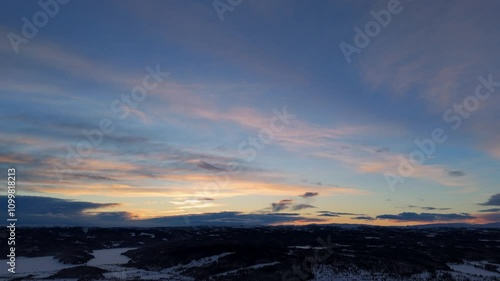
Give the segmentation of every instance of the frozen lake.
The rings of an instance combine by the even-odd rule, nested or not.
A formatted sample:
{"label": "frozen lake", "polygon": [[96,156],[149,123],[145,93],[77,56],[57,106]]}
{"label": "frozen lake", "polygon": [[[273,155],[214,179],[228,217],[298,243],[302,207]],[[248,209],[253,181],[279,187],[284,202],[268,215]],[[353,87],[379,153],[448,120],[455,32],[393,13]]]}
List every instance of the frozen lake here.
{"label": "frozen lake", "polygon": [[96,257],[88,261],[87,265],[91,266],[95,266],[113,264],[123,264],[128,262],[129,258],[121,254],[129,250],[136,249],[134,248],[117,248],[113,249],[108,249],[96,250],[91,253]]}
{"label": "frozen lake", "polygon": [[[77,266],[75,265],[64,264],[59,262],[51,256],[46,256],[42,257],[17,257],[16,260],[16,269],[15,267],[16,274],[24,274],[29,273],[41,276],[46,276],[56,272],[57,271],[62,269]],[[96,266],[128,263],[129,258],[120,254],[135,248],[115,248],[113,249],[106,249],[96,250],[91,253],[96,257],[88,261],[87,265],[92,266]],[[13,275],[6,270],[10,267],[7,263],[8,259],[0,259],[0,277],[11,276]]]}
{"label": "frozen lake", "polygon": [[[36,257],[32,258],[28,257],[20,257],[16,258],[16,265],[15,272],[20,274],[27,273],[31,273],[51,271],[55,271],[66,268],[74,266],[75,265],[68,265],[60,263],[51,256],[46,256],[44,257]],[[6,259],[1,259],[0,263],[1,277],[6,275],[3,273],[7,273],[9,266]]]}

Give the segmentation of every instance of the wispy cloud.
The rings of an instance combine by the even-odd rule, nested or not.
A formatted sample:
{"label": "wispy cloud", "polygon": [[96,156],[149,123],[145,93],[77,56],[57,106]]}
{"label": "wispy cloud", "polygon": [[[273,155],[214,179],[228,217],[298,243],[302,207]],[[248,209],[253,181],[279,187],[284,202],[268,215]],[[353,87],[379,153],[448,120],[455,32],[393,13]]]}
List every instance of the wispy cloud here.
{"label": "wispy cloud", "polygon": [[[398,107],[404,107],[410,104],[413,109],[401,114],[401,119],[408,118],[407,124],[412,127],[416,125],[414,111],[423,118],[429,117],[429,112],[436,117],[433,126],[441,126],[443,113],[448,109],[463,101],[466,97],[473,95],[476,89],[478,75],[486,75],[496,69],[499,62],[499,58],[490,56],[500,42],[500,38],[490,35],[496,32],[494,28],[496,20],[493,12],[499,4],[494,1],[486,1],[479,6],[467,1],[457,1],[452,5],[443,1],[432,6],[413,3],[412,8],[405,11],[405,16],[397,26],[391,26],[391,31],[384,40],[373,41],[369,48],[365,50],[357,66],[362,79],[371,91],[387,96]],[[487,103],[481,102],[478,111],[474,113],[475,118],[469,118],[461,130],[461,136],[466,135],[474,141],[473,145],[485,151],[493,157],[499,158],[498,137],[497,131],[493,126],[494,120],[498,120],[498,111],[499,99],[490,99]],[[498,74],[493,71],[494,80],[498,82]],[[468,141],[464,146],[471,146]],[[414,34],[409,38],[408,34]]]}
{"label": "wispy cloud", "polygon": [[418,208],[424,210],[430,211],[433,210],[438,210],[442,211],[446,210],[450,210],[452,208],[442,207],[436,207],[420,206],[412,205],[408,205],[400,208],[411,208],[409,209]]}
{"label": "wispy cloud", "polygon": [[[498,39],[488,35],[492,30],[493,24],[490,10],[494,5],[494,1],[488,2],[481,6],[476,6],[467,1],[460,1],[451,6],[445,3],[438,4],[439,8],[415,4],[411,10],[406,11],[404,22],[392,30],[391,35],[399,37],[398,44],[390,44],[390,40],[374,42],[367,51],[365,59],[360,62],[363,77],[371,86],[390,90],[385,92],[394,95],[409,95],[413,89],[418,89],[415,93],[426,100],[429,104],[443,108],[450,105],[456,97],[464,96],[467,83],[477,76],[477,69],[496,64],[498,60],[491,60],[489,53],[492,47],[498,43]],[[399,36],[408,33],[416,34],[413,38]],[[456,21],[455,18],[468,18],[464,21]],[[474,51],[463,52],[464,48]],[[475,42],[489,42],[484,45]]]}
{"label": "wispy cloud", "polygon": [[356,216],[358,217],[353,217],[350,219],[359,220],[371,221],[375,220],[375,218],[368,216]]}
{"label": "wispy cloud", "polygon": [[278,201],[280,202],[272,203],[271,206],[273,212],[278,212],[283,210],[288,209],[293,202],[293,201],[289,199],[285,199],[283,200]]}
{"label": "wispy cloud", "polygon": [[201,159],[197,165],[202,168],[207,170],[216,171],[224,171],[224,169],[216,167],[215,166],[208,163],[204,161],[201,161]]}
{"label": "wispy cloud", "polygon": [[296,211],[310,208],[316,208],[316,207],[309,204],[297,204],[292,207],[292,210]]}
{"label": "wispy cloud", "polygon": [[453,177],[461,177],[465,175],[465,172],[457,170],[445,170],[445,172],[449,175]]}
{"label": "wispy cloud", "polygon": [[[36,42],[32,42],[24,48],[23,52],[18,55],[45,65],[50,68],[75,75],[79,77],[96,81],[117,83],[121,85],[136,85],[142,82],[138,79],[134,79],[131,75],[124,75],[122,69],[121,71],[111,66],[99,61],[93,60],[87,57],[78,54],[61,46],[48,41],[37,40]],[[12,51],[6,40],[2,40],[0,44],[0,52],[9,55]]]}
{"label": "wispy cloud", "polygon": [[317,211],[318,215],[322,217],[332,217],[349,216],[366,216],[363,214],[359,214],[346,212],[342,212],[324,211]]}

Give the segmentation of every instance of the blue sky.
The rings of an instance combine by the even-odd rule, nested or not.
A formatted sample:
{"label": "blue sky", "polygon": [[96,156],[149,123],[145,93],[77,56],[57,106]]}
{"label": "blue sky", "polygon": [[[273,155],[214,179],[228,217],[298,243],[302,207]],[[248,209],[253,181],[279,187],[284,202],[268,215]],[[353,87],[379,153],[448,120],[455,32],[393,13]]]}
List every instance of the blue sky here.
{"label": "blue sky", "polygon": [[[257,224],[361,223],[388,225],[446,222],[482,223],[499,221],[498,205],[500,145],[499,116],[499,44],[497,2],[443,1],[433,4],[416,1],[257,1],[122,1],[51,1],[5,2],[0,24],[0,92],[2,96],[0,147],[1,169],[17,168],[19,193],[36,207],[19,211],[30,225],[33,213],[53,216],[53,224],[82,223],[103,225],[103,218],[114,218],[118,224],[176,224],[187,222],[178,218],[194,217],[190,223],[238,222]],[[26,36],[26,25],[39,21],[45,4],[54,12],[44,24],[39,24],[35,36]],[[343,42],[359,50],[346,58],[340,46]],[[369,37],[366,27],[375,24],[379,32]],[[370,39],[366,46],[355,45],[361,35]],[[372,14],[387,16],[383,27]],[[429,154],[414,142],[428,143]],[[53,204],[64,208],[46,209],[44,204]],[[409,163],[412,171],[405,174],[404,163]],[[217,13],[220,3],[229,10]]]}

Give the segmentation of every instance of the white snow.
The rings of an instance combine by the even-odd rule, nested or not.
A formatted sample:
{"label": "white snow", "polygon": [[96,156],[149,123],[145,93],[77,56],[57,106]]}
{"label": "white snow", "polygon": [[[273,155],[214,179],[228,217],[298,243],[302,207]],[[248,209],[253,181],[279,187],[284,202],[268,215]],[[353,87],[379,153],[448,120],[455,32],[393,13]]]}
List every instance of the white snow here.
{"label": "white snow", "polygon": [[234,254],[234,252],[227,252],[221,254],[202,258],[198,260],[194,260],[190,262],[191,263],[185,265],[181,265],[170,268],[175,270],[179,268],[184,268],[201,267],[208,264],[216,262],[218,262],[218,259],[229,255]]}
{"label": "white snow", "polygon": [[87,265],[92,266],[97,266],[109,264],[124,264],[128,262],[129,258],[121,254],[129,250],[135,249],[137,248],[115,248],[113,249],[109,249],[95,250],[91,253],[96,257],[87,262]]}
{"label": "white snow", "polygon": [[[336,272],[332,266],[325,265],[313,266],[315,277],[312,281],[329,281],[333,280],[340,281],[396,281],[404,280],[411,281],[424,281],[429,280],[430,274],[426,273],[417,274],[404,279],[398,278],[391,278],[384,274],[375,272],[370,272],[358,269],[355,267],[350,268],[350,270],[346,272]],[[454,280],[461,281],[469,280],[470,281],[476,281],[497,280],[496,277],[500,276],[498,273],[491,272],[476,268],[471,265],[462,264],[458,265],[448,265],[454,269],[461,272],[448,272],[453,276]],[[446,273],[446,271],[437,271],[438,274]]]}
{"label": "white snow", "polygon": [[463,264],[446,264],[455,271],[468,274],[482,276],[500,277],[500,273],[497,273],[473,266],[472,264],[467,263]]}
{"label": "white snow", "polygon": [[290,246],[287,248],[303,249],[324,249],[327,247],[315,246]]}
{"label": "white snow", "polygon": [[[15,267],[16,276],[32,274],[38,278],[42,278],[50,276],[62,269],[77,266],[75,265],[61,263],[52,256],[46,256],[44,257],[17,257],[16,260],[16,269]],[[120,254],[135,248],[116,248],[114,249],[110,249],[96,250],[92,252],[95,257],[86,264],[90,266],[104,267],[111,264],[123,264],[128,262],[129,258]],[[7,260],[3,258],[0,262],[0,281],[7,277],[12,277],[12,273],[7,271],[8,267]]]}
{"label": "white snow", "polygon": [[221,276],[225,276],[225,275],[237,273],[238,271],[252,269],[258,269],[264,267],[271,266],[277,264],[279,264],[279,262],[273,262],[269,263],[266,263],[258,264],[251,266],[234,270],[229,271],[214,275],[211,277]]}
{"label": "white snow", "polygon": [[[70,267],[75,266],[61,263],[52,256],[46,256],[44,257],[16,257],[16,266],[15,270],[16,274],[28,273],[45,272],[51,272]],[[6,272],[9,267],[5,258],[0,261],[0,273],[2,274]]]}
{"label": "white snow", "polygon": [[155,238],[155,235],[154,234],[141,232],[139,235],[140,236],[150,236],[150,238],[153,238],[151,239]]}
{"label": "white snow", "polygon": [[[195,260],[185,265],[178,265],[158,271],[151,271],[134,268],[123,267],[123,264],[127,263],[129,258],[120,254],[135,248],[117,248],[113,249],[108,249],[96,250],[92,252],[95,257],[86,264],[111,271],[104,274],[106,279],[110,279],[115,278],[119,280],[124,280],[136,278],[142,280],[161,280],[184,281],[194,281],[194,279],[183,275],[183,271],[189,268],[208,266],[217,266],[218,259],[235,253],[227,252]],[[321,265],[312,267],[316,278],[311,281],[329,281],[333,280],[340,281],[398,281],[402,280],[411,281],[424,281],[431,277],[429,273],[418,274],[405,279],[395,279],[381,273],[364,271],[353,266],[345,272],[337,272],[334,267],[327,265]],[[54,274],[59,270],[75,266],[60,263],[51,256],[33,258],[23,257],[16,258],[16,277],[25,276],[32,273],[36,278],[41,278],[48,277]],[[466,261],[461,264],[447,264],[453,271],[449,273],[458,281],[464,281],[466,280],[475,281],[500,280],[500,273],[493,272],[481,269],[489,261]],[[278,264],[278,262],[272,262],[258,264],[213,275],[213,277],[232,274],[236,274],[240,271],[245,270],[257,269]],[[4,259],[0,261],[0,280],[6,280],[12,277],[12,274],[7,272],[7,260]],[[444,271],[438,271],[438,275],[446,272]]]}
{"label": "white snow", "polygon": [[194,281],[194,278],[187,277],[174,273],[167,273],[154,271],[150,271],[132,268],[126,268],[120,267],[122,268],[118,268],[113,272],[103,273],[104,277],[108,279],[114,278],[120,280],[159,280],[180,281]]}

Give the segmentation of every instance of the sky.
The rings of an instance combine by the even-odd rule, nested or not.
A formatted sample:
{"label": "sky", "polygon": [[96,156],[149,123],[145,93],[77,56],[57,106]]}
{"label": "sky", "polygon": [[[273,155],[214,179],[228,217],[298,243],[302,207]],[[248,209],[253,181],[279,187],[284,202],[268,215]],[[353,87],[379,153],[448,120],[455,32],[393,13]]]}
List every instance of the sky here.
{"label": "sky", "polygon": [[[19,225],[164,226],[217,225],[292,225],[341,223],[383,225],[408,225],[438,223],[488,223],[500,221],[500,102],[499,1],[342,1],[217,0],[169,1],[89,1],[43,0],[5,2],[0,16],[0,168],[5,179],[9,168],[16,168],[16,207]],[[7,209],[7,186],[2,184],[1,208]]]}

